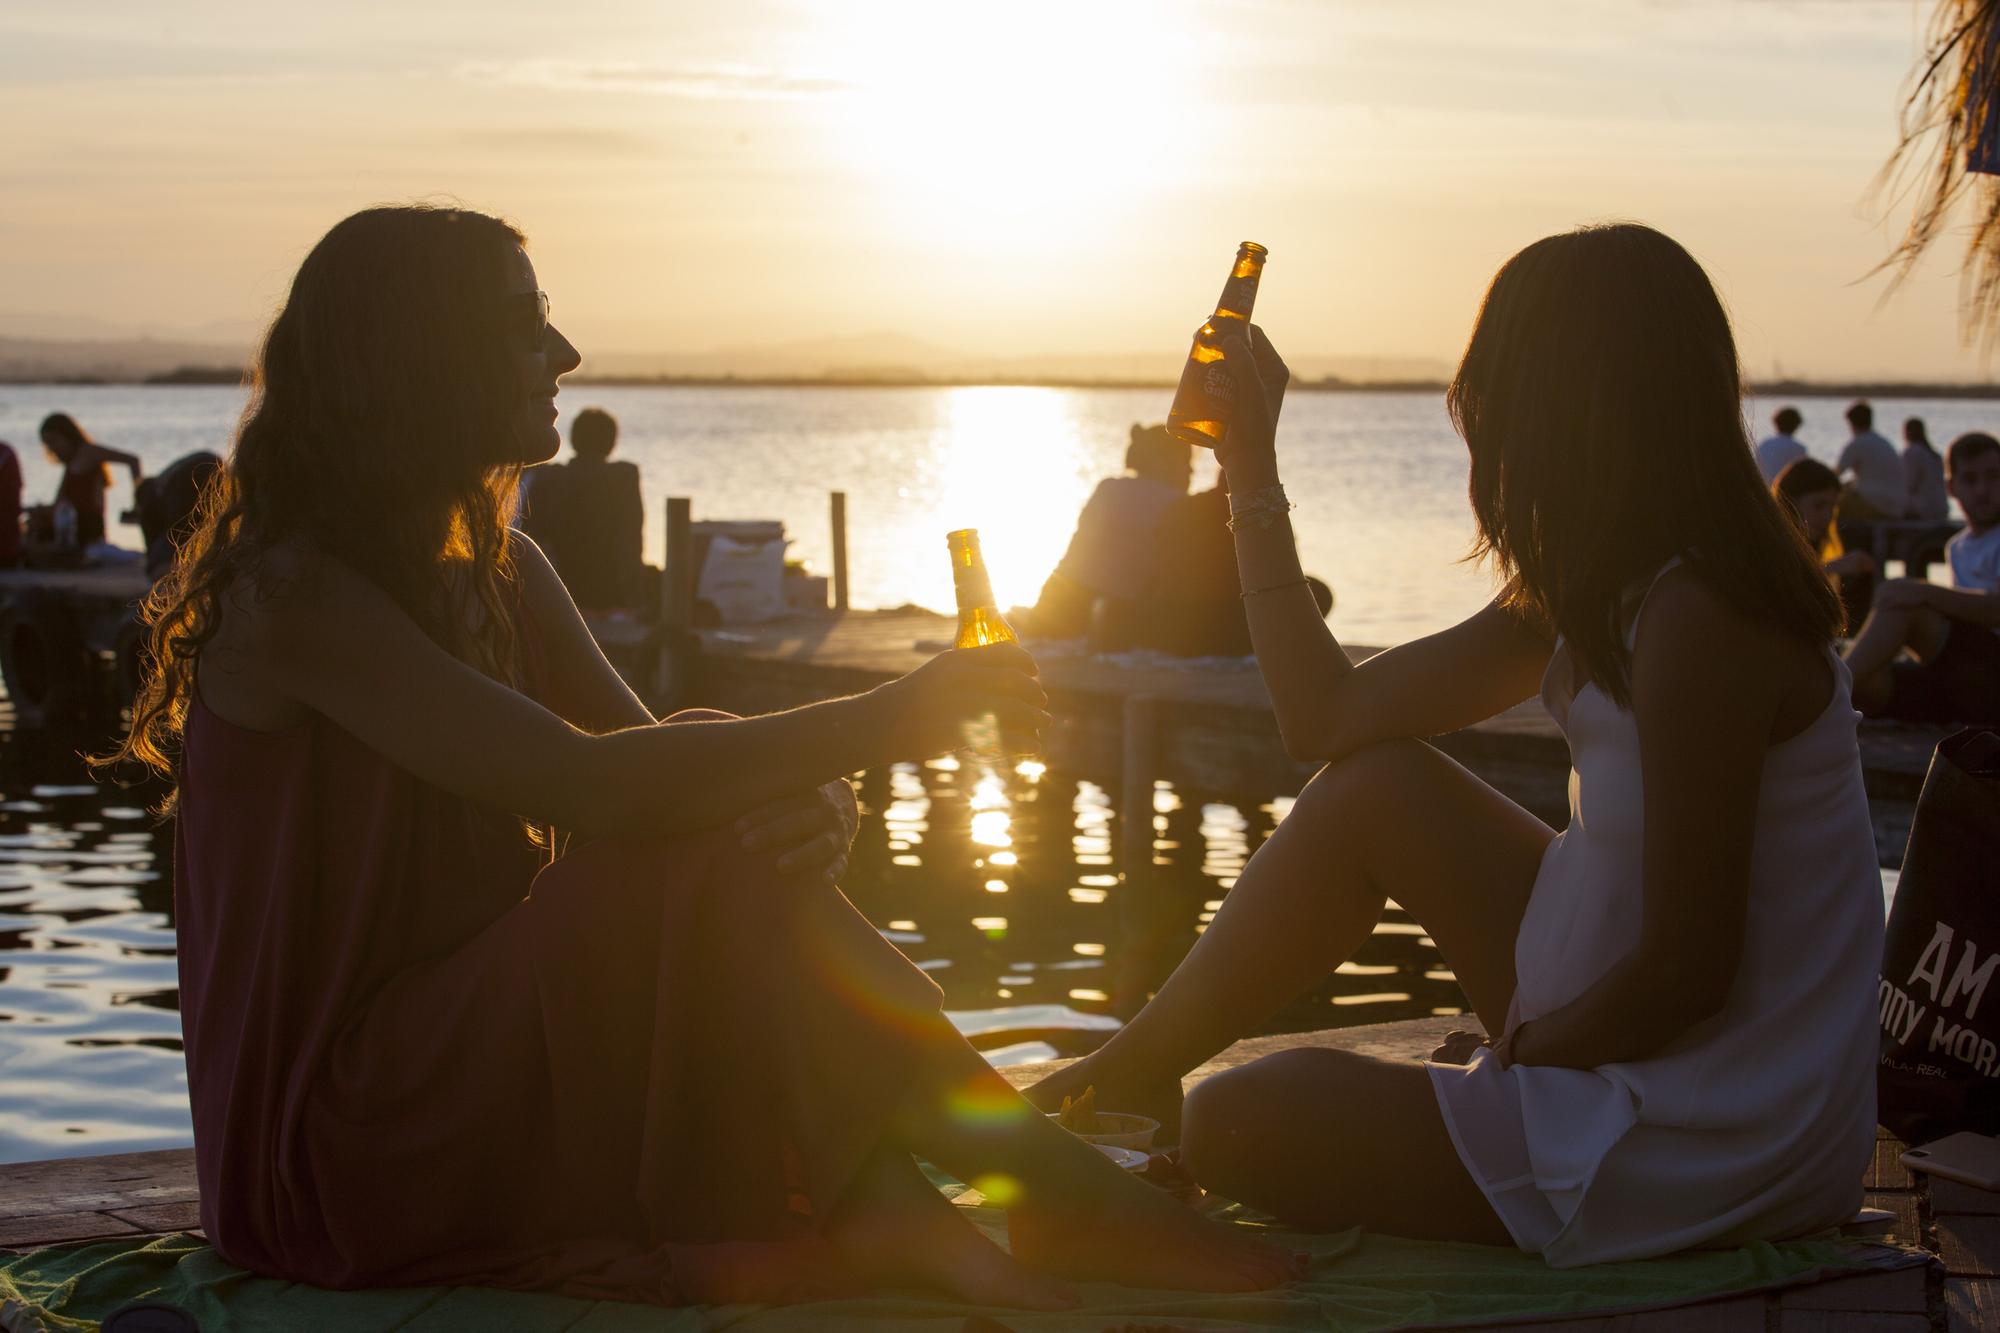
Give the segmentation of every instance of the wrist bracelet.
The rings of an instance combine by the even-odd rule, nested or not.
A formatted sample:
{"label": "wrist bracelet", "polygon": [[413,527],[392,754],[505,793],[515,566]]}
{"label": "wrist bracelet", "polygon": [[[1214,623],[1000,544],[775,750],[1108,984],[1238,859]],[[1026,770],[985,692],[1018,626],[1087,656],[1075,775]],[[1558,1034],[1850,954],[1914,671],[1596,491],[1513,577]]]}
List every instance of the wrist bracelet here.
{"label": "wrist bracelet", "polygon": [[1227,524],[1230,531],[1235,532],[1241,523],[1265,530],[1297,506],[1288,501],[1282,484],[1230,496],[1230,517]]}
{"label": "wrist bracelet", "polygon": [[1240,598],[1245,599],[1258,595],[1290,588],[1307,586],[1309,581],[1305,576],[1297,579],[1277,584],[1244,591],[1239,594]]}

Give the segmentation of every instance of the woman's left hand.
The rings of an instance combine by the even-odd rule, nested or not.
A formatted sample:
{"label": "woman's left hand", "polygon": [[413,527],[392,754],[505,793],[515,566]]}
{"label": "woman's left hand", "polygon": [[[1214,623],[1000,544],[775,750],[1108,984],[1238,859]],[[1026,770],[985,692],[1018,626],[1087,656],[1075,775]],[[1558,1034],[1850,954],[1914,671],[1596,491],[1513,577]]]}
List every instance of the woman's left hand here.
{"label": "woman's left hand", "polygon": [[1275,432],[1291,372],[1261,329],[1253,324],[1240,333],[1228,336],[1222,340],[1223,362],[1236,382],[1234,416],[1223,439],[1215,448],[1217,459],[1230,478],[1232,487],[1259,487],[1276,483]]}
{"label": "woman's left hand", "polygon": [[858,811],[851,786],[842,778],[810,792],[774,801],[739,818],[733,826],[745,851],[774,856],[776,869],[787,877],[819,880],[833,885],[845,871],[852,842],[858,827]]}
{"label": "woman's left hand", "polygon": [[1459,1030],[1448,1032],[1441,1044],[1435,1049],[1430,1058],[1433,1063],[1465,1065],[1470,1063],[1473,1055],[1479,1050],[1490,1045],[1489,1040],[1481,1033]]}

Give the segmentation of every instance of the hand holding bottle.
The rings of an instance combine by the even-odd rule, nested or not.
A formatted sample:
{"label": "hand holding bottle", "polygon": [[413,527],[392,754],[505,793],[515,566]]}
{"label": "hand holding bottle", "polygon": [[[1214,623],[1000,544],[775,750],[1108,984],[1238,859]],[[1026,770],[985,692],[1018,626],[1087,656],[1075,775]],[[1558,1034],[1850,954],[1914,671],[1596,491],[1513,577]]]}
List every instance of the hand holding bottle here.
{"label": "hand holding bottle", "polygon": [[968,729],[996,720],[1009,734],[1038,736],[1053,720],[1046,711],[1047,697],[1036,680],[1035,660],[1016,644],[1000,643],[984,647],[947,650],[898,680],[877,688],[884,701],[891,738],[898,753],[927,757],[963,747]]}
{"label": "hand holding bottle", "polygon": [[1275,431],[1290,376],[1287,366],[1261,330],[1252,323],[1240,334],[1232,334],[1222,339],[1223,364],[1237,383],[1233,420],[1225,437],[1215,445],[1215,452],[1234,493],[1276,484]]}

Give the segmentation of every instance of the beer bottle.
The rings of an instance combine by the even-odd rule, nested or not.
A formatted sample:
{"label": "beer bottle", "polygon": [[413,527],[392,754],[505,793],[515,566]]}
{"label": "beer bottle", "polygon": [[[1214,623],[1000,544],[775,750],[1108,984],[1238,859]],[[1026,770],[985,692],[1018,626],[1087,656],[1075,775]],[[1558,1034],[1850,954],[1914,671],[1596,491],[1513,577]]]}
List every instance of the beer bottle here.
{"label": "beer bottle", "polygon": [[954,648],[969,648],[1019,640],[999,612],[984,562],[976,528],[948,532],[947,539],[952,561],[954,584],[959,619]]}
{"label": "beer bottle", "polygon": [[[952,561],[954,586],[959,618],[953,648],[962,649],[1018,641],[1017,636],[1003,618],[997,606],[983,558],[976,528],[948,532],[947,539]],[[968,727],[968,747],[990,759],[1031,757],[1038,751],[1032,736],[1020,737],[1005,733],[990,716],[982,726]]]}
{"label": "beer bottle", "polygon": [[1211,448],[1224,437],[1231,417],[1237,385],[1222,361],[1221,341],[1230,333],[1241,333],[1249,325],[1262,269],[1269,253],[1264,246],[1248,241],[1242,243],[1213,314],[1196,333],[1168,418],[1167,431],[1176,438],[1193,445]]}

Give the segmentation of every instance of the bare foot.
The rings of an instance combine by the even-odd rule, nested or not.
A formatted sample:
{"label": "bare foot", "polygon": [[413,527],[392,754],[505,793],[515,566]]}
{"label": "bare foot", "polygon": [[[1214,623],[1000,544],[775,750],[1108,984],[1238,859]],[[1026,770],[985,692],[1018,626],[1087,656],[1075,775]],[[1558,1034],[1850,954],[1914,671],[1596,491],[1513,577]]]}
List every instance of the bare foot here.
{"label": "bare foot", "polygon": [[1093,1054],[1054,1072],[1022,1092],[1030,1102],[1045,1111],[1060,1111],[1064,1097],[1080,1097],[1088,1087],[1096,1087],[1095,1105],[1101,1110],[1139,1114],[1158,1120],[1161,1127],[1156,1140],[1157,1147],[1178,1144],[1183,1095],[1179,1078],[1168,1077],[1145,1081],[1125,1078]]}
{"label": "bare foot", "polygon": [[940,1288],[971,1304],[1048,1311],[1074,1308],[1079,1300],[1065,1285],[1044,1274],[1030,1272],[982,1234],[918,1170],[907,1154],[879,1151],[846,1196],[828,1228],[828,1239],[845,1261],[870,1287],[905,1286]]}
{"label": "bare foot", "polygon": [[1301,1262],[1292,1251],[1243,1230],[1207,1219],[1152,1186],[1128,1179],[1129,1188],[1107,1192],[1091,1208],[1018,1207],[1009,1212],[1009,1242],[1015,1258],[1037,1269],[1072,1278],[1110,1281],[1134,1287],[1229,1292],[1264,1290],[1302,1277]]}

